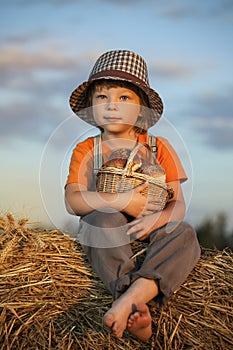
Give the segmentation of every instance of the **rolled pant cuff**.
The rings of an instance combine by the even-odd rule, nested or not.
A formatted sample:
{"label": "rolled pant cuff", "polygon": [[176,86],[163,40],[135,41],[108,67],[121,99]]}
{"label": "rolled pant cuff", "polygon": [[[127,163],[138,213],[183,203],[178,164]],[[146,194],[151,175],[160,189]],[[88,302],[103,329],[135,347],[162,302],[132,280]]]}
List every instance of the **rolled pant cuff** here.
{"label": "rolled pant cuff", "polygon": [[153,299],[153,303],[157,303],[155,304],[159,306],[167,304],[166,303],[173,294],[174,291],[168,286],[163,286],[163,282],[161,284],[162,276],[156,274],[152,276],[148,274],[142,274],[136,273],[132,275],[125,275],[120,278],[115,282],[111,283],[111,287],[112,293],[114,300],[118,299],[137,279],[142,278],[154,280],[154,281],[158,288],[159,292],[157,296]]}

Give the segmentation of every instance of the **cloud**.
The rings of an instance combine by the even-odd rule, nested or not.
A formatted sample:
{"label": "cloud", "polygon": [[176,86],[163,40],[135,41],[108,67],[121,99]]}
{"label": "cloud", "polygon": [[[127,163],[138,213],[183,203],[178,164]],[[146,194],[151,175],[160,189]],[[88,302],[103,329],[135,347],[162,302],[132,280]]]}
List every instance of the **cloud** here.
{"label": "cloud", "polygon": [[[73,4],[80,3],[83,1],[81,0],[40,0],[40,5],[41,3],[50,4],[55,6],[59,6],[69,4]],[[34,2],[30,0],[11,0],[11,3],[6,5],[21,6],[36,6],[39,4],[36,2]]]}
{"label": "cloud", "polygon": [[63,104],[59,103],[52,103],[52,96],[50,95],[47,99],[31,98],[27,101],[17,101],[12,100],[10,103],[0,106],[0,122],[1,126],[0,131],[0,145],[1,149],[15,149],[16,142],[21,140],[31,143],[46,145],[51,136],[55,134],[52,140],[52,146],[59,152],[67,143],[74,142],[80,135],[80,133],[90,128],[85,122],[75,116],[68,105],[68,98],[63,100]]}
{"label": "cloud", "polygon": [[36,42],[40,42],[43,40],[44,43],[47,39],[47,37],[46,33],[43,32],[45,31],[37,31],[39,32],[27,33],[29,32],[22,34],[18,33],[10,34],[8,33],[1,37],[0,38],[0,42],[1,46],[8,46],[17,45],[21,47],[26,44],[31,44]]}
{"label": "cloud", "polygon": [[53,70],[62,71],[60,70],[70,71],[81,70],[89,65],[92,65],[94,60],[99,56],[99,52],[93,51],[91,48],[81,52],[77,49],[71,53],[67,51],[66,44],[63,45],[60,40],[58,45],[56,40],[46,38],[42,35],[36,34],[31,36],[27,34],[25,35],[10,35],[5,37],[0,48],[0,69],[5,70],[13,69],[16,70]]}
{"label": "cloud", "polygon": [[82,76],[83,69],[88,63],[92,56],[92,51],[83,52],[77,55],[68,53],[62,44],[57,45],[50,37],[45,37],[44,33],[20,34],[16,33],[3,35],[0,41],[0,69],[1,81],[0,92],[1,96],[0,107],[0,121],[1,125],[0,132],[1,147],[7,148],[15,144],[15,140],[23,140],[42,143],[46,142],[51,133],[71,112],[68,102],[69,94],[79,81],[87,77]]}
{"label": "cloud", "polygon": [[217,113],[218,114],[223,114],[228,117],[232,119],[233,107],[233,87],[229,87],[229,88],[224,90],[213,93],[207,93],[202,95],[198,97],[196,101],[200,107],[204,110],[206,115],[210,118]]}
{"label": "cloud", "polygon": [[87,74],[89,70],[89,64],[93,64],[93,57],[98,56],[97,53],[89,51],[83,52],[81,55],[69,54],[64,50],[49,45],[41,49],[32,50],[27,46],[10,45],[0,48],[0,64],[1,84],[0,91],[2,98],[0,102],[0,118],[1,126],[0,130],[1,146],[8,146],[15,138],[40,142],[44,142],[58,125],[72,113],[68,103],[70,92],[80,83],[87,78]]}
{"label": "cloud", "polygon": [[[146,5],[150,12],[155,14],[158,17],[162,17],[174,20],[205,18],[215,18],[232,19],[232,13],[233,5],[232,0],[222,0],[190,1],[185,0],[181,1],[168,0],[163,2],[161,1],[145,0],[147,1],[137,0],[87,0],[86,3],[88,7],[94,4],[103,3],[120,7],[143,5]],[[41,0],[38,2],[34,2],[30,0],[11,0],[10,4],[5,4],[5,6],[16,6],[20,7],[25,6],[35,7],[39,5],[48,6],[60,7],[69,6],[76,6],[84,2],[80,0]]]}
{"label": "cloud", "polygon": [[23,92],[30,96],[33,94],[38,94],[38,97],[45,97],[55,92],[60,92],[64,94],[66,89],[73,88],[80,82],[87,79],[88,72],[98,54],[90,50],[79,53],[67,53],[65,49],[57,47],[48,43],[42,47],[44,48],[31,49],[27,46],[19,45],[6,45],[0,48],[0,61],[1,89],[3,93],[11,94],[13,92],[18,92],[21,100]]}
{"label": "cloud", "polygon": [[231,0],[216,0],[214,1],[190,2],[186,1],[180,2],[170,1],[163,4],[165,5],[161,9],[161,15],[170,19],[177,20],[183,19],[212,18],[219,18],[228,19],[226,18],[232,19],[233,4]]}
{"label": "cloud", "polygon": [[42,52],[41,50],[35,51],[26,50],[16,46],[10,46],[0,49],[0,69],[7,69],[11,68],[24,70],[37,69],[70,69],[77,68],[79,62],[72,56],[66,55],[61,51],[45,48]]}
{"label": "cloud", "polygon": [[154,75],[161,78],[166,79],[180,79],[184,80],[192,78],[197,73],[200,68],[190,63],[191,64],[181,62],[167,61],[160,61],[162,62],[157,61],[156,63],[152,63],[148,65],[149,67],[150,75]]}
{"label": "cloud", "polygon": [[[44,3],[56,6],[71,5],[76,5],[77,3],[81,3],[84,1],[80,0],[40,0],[40,3]],[[141,2],[141,0],[86,0],[86,4],[106,2],[107,3],[113,3],[117,5],[125,5],[126,3],[131,4],[135,4],[135,2]],[[18,4],[25,5],[25,6],[29,5],[33,6],[33,2],[30,0],[13,0],[14,2],[18,2]],[[153,3],[153,0],[147,0],[147,2],[149,2]]]}
{"label": "cloud", "polygon": [[148,62],[149,74],[150,76],[154,76],[156,79],[160,78],[164,80],[187,81],[194,79],[196,80],[200,75],[202,79],[204,74],[211,72],[215,69],[218,63],[211,61],[204,61],[200,62],[192,61],[193,62],[188,61],[162,60],[164,61]]}
{"label": "cloud", "polygon": [[213,147],[217,149],[233,149],[233,88],[229,88],[227,91],[217,94],[209,94],[205,96],[201,96],[195,100],[196,106],[193,113],[193,125],[196,132],[201,133],[204,137],[206,143]]}
{"label": "cloud", "polygon": [[165,8],[161,11],[162,15],[171,19],[175,19],[175,20],[184,18],[188,17],[192,14],[196,14],[199,13],[200,9],[200,8],[198,5],[198,3],[192,4],[191,3],[187,4],[175,3],[174,1],[171,5],[171,2],[168,7]]}
{"label": "cloud", "polygon": [[53,130],[59,123],[64,117],[61,110],[55,107],[48,103],[39,103],[31,100],[29,103],[15,103],[14,101],[10,104],[0,107],[0,116],[1,126],[0,130],[1,146],[7,145],[11,144],[12,140],[15,142],[15,139],[20,139],[37,142],[41,142],[45,141]]}
{"label": "cloud", "polygon": [[198,131],[202,133],[205,137],[206,143],[218,149],[233,149],[233,120],[228,118],[222,117],[213,117],[210,121],[210,119],[201,118],[197,118],[196,123],[196,131]]}

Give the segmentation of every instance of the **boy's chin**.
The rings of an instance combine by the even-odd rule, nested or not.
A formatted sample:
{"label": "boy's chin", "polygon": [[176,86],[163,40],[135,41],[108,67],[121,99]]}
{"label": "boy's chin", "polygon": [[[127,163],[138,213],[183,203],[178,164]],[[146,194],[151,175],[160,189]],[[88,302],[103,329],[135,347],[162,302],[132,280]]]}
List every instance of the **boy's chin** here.
{"label": "boy's chin", "polygon": [[134,126],[129,125],[125,125],[117,123],[111,123],[106,125],[106,124],[101,126],[102,129],[107,133],[107,132],[120,133],[126,133],[132,131],[133,127]]}

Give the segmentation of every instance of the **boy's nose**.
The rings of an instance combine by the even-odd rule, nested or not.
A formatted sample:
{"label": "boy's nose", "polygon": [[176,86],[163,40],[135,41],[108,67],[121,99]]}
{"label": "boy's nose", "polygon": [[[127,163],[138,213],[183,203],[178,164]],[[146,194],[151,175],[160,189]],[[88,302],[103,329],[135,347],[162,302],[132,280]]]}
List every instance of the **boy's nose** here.
{"label": "boy's nose", "polygon": [[110,100],[106,103],[106,106],[109,111],[110,110],[116,110],[118,107],[118,102],[117,104],[116,100],[112,99]]}

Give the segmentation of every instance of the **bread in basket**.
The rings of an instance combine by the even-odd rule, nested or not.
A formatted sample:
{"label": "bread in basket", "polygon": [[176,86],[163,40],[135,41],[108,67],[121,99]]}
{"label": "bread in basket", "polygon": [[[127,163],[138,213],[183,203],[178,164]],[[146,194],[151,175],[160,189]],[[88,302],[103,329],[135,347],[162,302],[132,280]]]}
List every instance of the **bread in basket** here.
{"label": "bread in basket", "polygon": [[[97,191],[102,192],[115,193],[128,191],[147,181],[149,187],[142,192],[143,196],[148,194],[154,196],[154,202],[158,205],[160,210],[164,208],[168,200],[172,198],[174,194],[173,189],[169,188],[166,182],[166,176],[163,168],[158,164],[156,164],[156,160],[152,153],[149,145],[145,143],[140,143],[131,151],[127,149],[120,149],[112,153],[108,161],[102,165],[97,174]],[[146,147],[148,150],[149,160],[139,156],[139,151],[142,147]]]}

